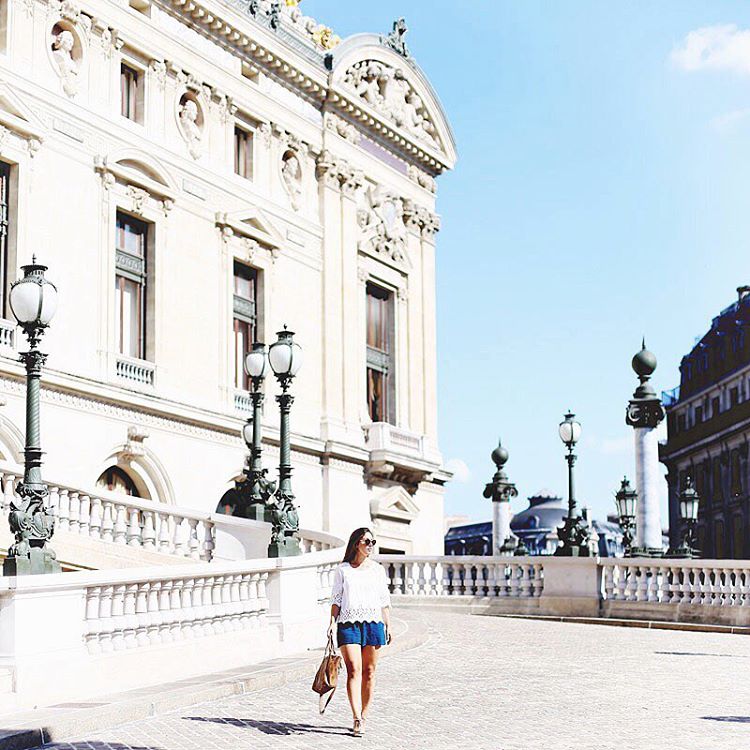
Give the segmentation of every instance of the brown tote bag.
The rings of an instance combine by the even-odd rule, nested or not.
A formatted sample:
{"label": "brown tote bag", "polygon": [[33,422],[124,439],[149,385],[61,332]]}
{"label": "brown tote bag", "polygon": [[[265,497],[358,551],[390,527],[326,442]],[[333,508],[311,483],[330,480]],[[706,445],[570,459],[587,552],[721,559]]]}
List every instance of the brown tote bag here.
{"label": "brown tote bag", "polygon": [[325,650],[323,659],[318,669],[312,686],[312,690],[319,694],[319,706],[320,714],[323,714],[333,696],[337,685],[338,673],[341,667],[342,657],[336,654],[333,639],[332,633],[329,633],[328,641]]}

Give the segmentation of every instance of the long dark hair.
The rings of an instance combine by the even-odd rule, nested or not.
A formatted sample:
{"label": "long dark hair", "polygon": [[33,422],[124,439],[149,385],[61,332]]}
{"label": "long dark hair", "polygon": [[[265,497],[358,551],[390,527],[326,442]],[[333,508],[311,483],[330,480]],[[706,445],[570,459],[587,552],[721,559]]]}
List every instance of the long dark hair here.
{"label": "long dark hair", "polygon": [[361,527],[354,530],[351,534],[348,542],[343,560],[346,563],[350,563],[355,559],[356,555],[357,546],[364,535],[369,532],[372,536],[372,531],[367,527]]}

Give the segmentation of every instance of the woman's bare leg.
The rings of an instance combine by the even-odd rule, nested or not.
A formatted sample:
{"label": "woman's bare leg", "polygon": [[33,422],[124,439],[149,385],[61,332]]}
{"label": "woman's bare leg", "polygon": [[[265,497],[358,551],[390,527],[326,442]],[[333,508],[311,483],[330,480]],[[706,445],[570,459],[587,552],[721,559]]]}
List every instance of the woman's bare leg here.
{"label": "woman's bare leg", "polygon": [[347,669],[347,693],[352,710],[354,719],[360,719],[362,716],[362,696],[363,692],[362,677],[362,647],[357,644],[348,644],[340,647],[341,652]]}
{"label": "woman's bare leg", "polygon": [[362,662],[362,675],[361,690],[362,718],[366,718],[371,701],[374,685],[374,679],[378,656],[378,649],[373,646],[364,646],[362,650],[361,658]]}

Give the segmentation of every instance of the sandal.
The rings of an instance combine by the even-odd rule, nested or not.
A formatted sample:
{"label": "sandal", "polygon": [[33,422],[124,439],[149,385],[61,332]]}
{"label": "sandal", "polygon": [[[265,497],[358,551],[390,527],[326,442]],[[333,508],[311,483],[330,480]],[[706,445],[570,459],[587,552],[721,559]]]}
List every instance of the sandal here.
{"label": "sandal", "polygon": [[353,722],[352,734],[357,737],[361,737],[363,733],[363,720],[361,719],[355,718]]}

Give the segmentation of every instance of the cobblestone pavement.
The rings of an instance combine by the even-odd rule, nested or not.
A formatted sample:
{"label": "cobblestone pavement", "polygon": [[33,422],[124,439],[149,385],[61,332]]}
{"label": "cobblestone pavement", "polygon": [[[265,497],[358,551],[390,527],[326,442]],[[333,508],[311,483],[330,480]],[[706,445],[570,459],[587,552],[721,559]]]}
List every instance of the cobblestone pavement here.
{"label": "cobblestone pavement", "polygon": [[750,746],[750,638],[740,635],[667,631],[410,611],[397,613],[406,620],[430,622],[431,640],[419,648],[384,659],[379,666],[375,703],[364,738],[349,736],[350,714],[343,685],[325,716],[319,716],[310,680],[195,706],[80,738],[77,742],[48,746],[81,750],[209,750],[337,748],[503,750],[557,749],[562,750],[713,750],[748,750]]}

